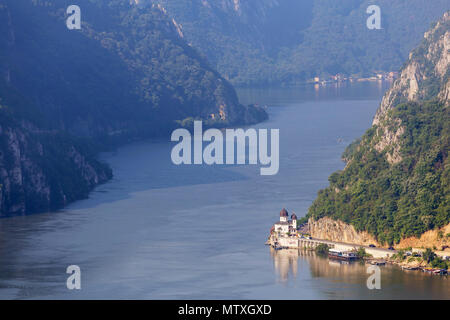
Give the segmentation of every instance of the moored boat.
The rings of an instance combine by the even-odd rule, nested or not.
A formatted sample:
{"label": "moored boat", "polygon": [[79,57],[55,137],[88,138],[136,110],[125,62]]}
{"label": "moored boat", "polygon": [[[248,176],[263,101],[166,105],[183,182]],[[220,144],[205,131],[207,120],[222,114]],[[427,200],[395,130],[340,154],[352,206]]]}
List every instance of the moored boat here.
{"label": "moored boat", "polygon": [[357,255],[353,252],[345,252],[334,249],[330,249],[328,255],[330,259],[342,260],[347,261],[357,260],[358,259]]}
{"label": "moored boat", "polygon": [[423,272],[432,274],[437,275],[445,275],[447,274],[447,270],[443,269],[429,268],[423,268],[422,270]]}
{"label": "moored boat", "polygon": [[404,270],[412,271],[416,270],[419,270],[419,267],[409,266],[402,266],[403,271]]}
{"label": "moored boat", "polygon": [[443,269],[433,269],[432,273],[438,275],[445,275],[447,274],[447,270]]}

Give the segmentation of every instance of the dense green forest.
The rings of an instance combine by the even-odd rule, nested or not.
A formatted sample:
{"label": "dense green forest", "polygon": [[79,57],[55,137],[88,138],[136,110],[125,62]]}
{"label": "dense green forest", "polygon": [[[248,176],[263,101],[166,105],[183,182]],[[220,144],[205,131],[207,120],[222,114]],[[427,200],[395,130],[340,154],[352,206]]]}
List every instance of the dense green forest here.
{"label": "dense green forest", "polygon": [[110,168],[96,160],[97,153],[118,143],[149,137],[168,135],[172,129],[186,123],[186,119],[202,119],[209,125],[222,126],[254,123],[268,118],[265,110],[258,107],[240,105],[234,88],[204,58],[179,35],[176,26],[163,10],[157,7],[136,5],[128,0],[80,0],[75,3],[81,8],[81,30],[70,30],[66,27],[67,7],[74,3],[64,0],[0,0],[0,215],[20,214],[57,209],[77,199],[85,198],[93,187],[112,177]]}
{"label": "dense green forest", "polygon": [[[447,0],[434,0],[432,5],[427,0],[381,0],[375,3],[369,0],[288,0],[234,1],[230,0],[216,1],[188,0],[147,0],[156,3],[161,3],[182,27],[184,37],[202,52],[221,73],[225,77],[237,85],[289,84],[302,82],[315,76],[325,76],[339,73],[358,76],[367,76],[376,71],[398,71],[409,52],[416,46],[431,23],[439,18],[450,7]],[[377,4],[381,10],[381,30],[369,30],[366,26],[368,6]]]}
{"label": "dense green forest", "polygon": [[448,64],[448,52],[446,45],[450,28],[450,15],[448,11],[444,16],[426,35],[420,46],[411,53],[408,60],[404,65],[400,77],[386,94],[374,120],[374,124],[363,136],[348,147],[343,156],[347,164],[344,170],[333,173],[329,178],[330,186],[318,192],[318,196],[309,210],[308,216],[317,219],[327,216],[352,224],[359,231],[366,231],[375,236],[380,243],[391,244],[397,243],[404,237],[419,236],[428,230],[442,227],[450,223],[450,165],[448,155],[450,144],[450,113],[449,106],[450,70]]}

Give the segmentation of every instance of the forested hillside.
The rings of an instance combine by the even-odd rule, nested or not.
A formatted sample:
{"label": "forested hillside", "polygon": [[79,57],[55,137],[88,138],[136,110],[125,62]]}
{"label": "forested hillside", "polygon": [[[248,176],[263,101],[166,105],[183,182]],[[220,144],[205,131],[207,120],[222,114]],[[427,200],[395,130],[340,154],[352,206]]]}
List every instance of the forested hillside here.
{"label": "forested hillside", "polygon": [[[374,120],[373,125],[362,138],[349,146],[343,156],[347,163],[345,170],[331,174],[329,179],[330,187],[320,191],[317,198],[309,210],[308,216],[316,220],[326,216],[352,224],[359,231],[366,231],[375,236],[380,243],[393,244],[407,237],[418,237],[426,231],[448,225],[450,221],[450,165],[448,155],[450,144],[450,14],[446,13],[442,19],[427,33],[421,45],[413,51],[402,69],[401,75],[386,94]],[[450,237],[444,233],[441,237]]]}
{"label": "forested hillside", "polygon": [[[162,5],[179,25],[186,40],[201,50],[226,78],[239,85],[289,84],[304,81],[315,76],[324,76],[342,73],[349,75],[364,76],[370,75],[375,71],[397,71],[411,50],[418,45],[423,34],[449,7],[448,0],[433,0],[431,6],[428,0],[382,0],[375,2],[368,0],[259,0],[221,0],[217,1],[199,0],[146,0]],[[369,16],[366,12],[367,8],[374,3],[381,8],[381,30],[369,30],[365,24]]]}
{"label": "forested hillside", "polygon": [[139,6],[128,0],[81,0],[76,3],[81,9],[81,30],[69,30],[66,26],[67,8],[73,2],[62,0],[0,0],[0,215],[41,211],[58,208],[76,199],[85,197],[96,184],[106,181],[111,175],[110,169],[94,160],[99,147],[138,138],[168,134],[170,130],[193,119],[204,119],[209,125],[222,126],[253,123],[266,119],[266,112],[258,107],[241,105],[232,86],[224,79],[190,46],[181,38],[174,23],[160,8],[153,6]]}

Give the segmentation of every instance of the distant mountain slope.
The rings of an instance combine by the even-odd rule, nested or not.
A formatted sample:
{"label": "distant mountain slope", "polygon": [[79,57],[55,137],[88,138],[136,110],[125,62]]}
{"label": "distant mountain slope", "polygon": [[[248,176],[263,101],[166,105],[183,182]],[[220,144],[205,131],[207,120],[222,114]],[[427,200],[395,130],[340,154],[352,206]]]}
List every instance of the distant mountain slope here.
{"label": "distant mountain slope", "polygon": [[282,48],[292,48],[300,43],[303,38],[302,30],[306,29],[312,21],[312,0],[260,0],[256,1],[240,0],[220,0],[216,1],[198,0],[148,0],[156,3],[161,4],[182,28],[185,39],[202,52],[215,67],[228,79],[237,84],[256,83],[264,83],[278,80],[277,67],[278,60],[277,56],[286,50]]}
{"label": "distant mountain slope", "polygon": [[[366,75],[376,70],[393,71],[398,70],[410,50],[420,42],[420,37],[429,27],[431,22],[436,20],[450,7],[447,0],[434,0],[432,6],[428,0],[382,0],[375,2],[368,0],[346,0],[342,1],[330,0],[221,0],[217,1],[199,0],[146,0],[161,4],[180,26],[183,32],[185,39],[201,50],[223,75],[237,85],[277,83],[293,83],[320,75],[341,73]],[[382,30],[368,30],[365,22],[369,16],[366,12],[367,7],[374,4],[381,7]]]}
{"label": "distant mountain slope", "polygon": [[265,117],[264,111],[258,109],[253,112],[239,104],[235,91],[198,53],[180,38],[172,21],[159,8],[131,6],[128,1],[82,0],[77,2],[82,11],[82,30],[68,30],[65,25],[65,11],[72,1],[18,1],[2,0],[6,5],[7,16],[4,36],[11,35],[2,42],[7,45],[0,67],[8,75],[7,84],[26,97],[49,121],[50,126],[86,136],[104,136],[119,135],[132,137],[138,134],[153,134],[165,132],[176,125],[174,121],[194,117],[212,120],[212,113],[217,125],[258,122]]}
{"label": "distant mountain slope", "polygon": [[73,201],[87,197],[90,191],[97,185],[105,182],[112,177],[111,170],[104,164],[98,162],[95,158],[96,154],[89,144],[60,132],[44,130],[25,120],[19,120],[9,112],[8,107],[0,106],[0,216],[39,212],[58,209]]}
{"label": "distant mountain slope", "polygon": [[[413,51],[403,68],[400,76],[386,94],[370,128],[361,139],[349,146],[344,154],[347,164],[345,169],[329,176],[330,186],[320,191],[317,198],[309,210],[308,216],[316,221],[327,216],[353,225],[357,231],[366,232],[376,237],[378,242],[388,244],[397,243],[408,237],[419,237],[428,230],[448,226],[450,222],[450,165],[448,155],[450,144],[450,77],[450,14],[448,11],[441,20],[427,33],[421,45]],[[450,234],[441,234],[439,242],[450,243]]]}
{"label": "distant mountain slope", "polygon": [[262,108],[240,105],[234,88],[179,36],[175,23],[158,7],[136,5],[128,0],[80,0],[75,3],[81,8],[82,30],[68,30],[66,26],[66,8],[74,2],[62,0],[0,0],[0,215],[42,211],[58,208],[74,200],[85,197],[96,184],[106,181],[111,175],[110,170],[96,161],[92,145],[126,141],[130,139],[166,134],[181,123],[189,125],[192,119],[203,119],[207,125],[221,126],[253,123],[266,119],[267,115]]}

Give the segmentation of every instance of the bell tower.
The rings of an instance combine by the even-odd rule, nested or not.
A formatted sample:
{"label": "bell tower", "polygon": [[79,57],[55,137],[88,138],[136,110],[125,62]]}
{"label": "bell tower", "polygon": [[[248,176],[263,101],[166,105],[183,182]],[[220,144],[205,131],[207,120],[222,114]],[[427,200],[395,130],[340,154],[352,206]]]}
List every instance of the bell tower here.
{"label": "bell tower", "polygon": [[297,230],[297,216],[294,214],[296,213],[292,214],[291,218],[292,224],[293,229],[296,230]]}
{"label": "bell tower", "polygon": [[289,216],[287,211],[284,207],[280,212],[280,222],[288,222],[288,216]]}

